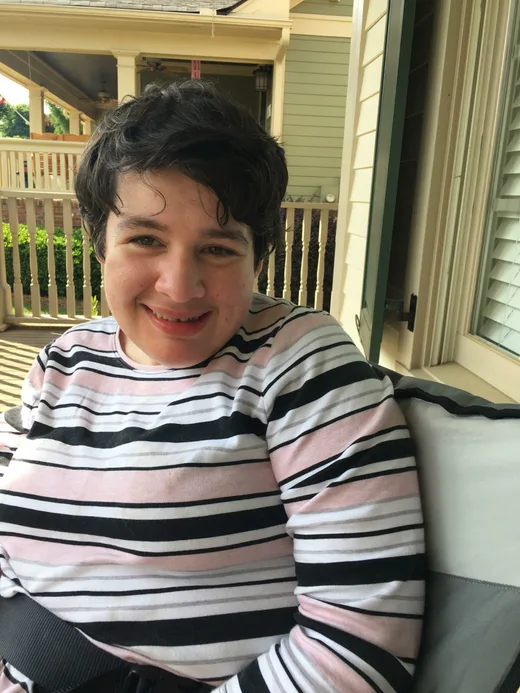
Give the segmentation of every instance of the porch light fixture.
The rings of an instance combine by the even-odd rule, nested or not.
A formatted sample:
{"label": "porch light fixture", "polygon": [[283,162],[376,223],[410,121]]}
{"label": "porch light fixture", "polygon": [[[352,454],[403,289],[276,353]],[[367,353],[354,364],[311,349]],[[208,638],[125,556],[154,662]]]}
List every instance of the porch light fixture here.
{"label": "porch light fixture", "polygon": [[110,98],[110,94],[105,88],[105,83],[106,82],[102,81],[102,86],[100,90],[99,90],[97,94],[98,98],[99,101],[104,102],[108,101]]}
{"label": "porch light fixture", "polygon": [[270,74],[271,70],[269,65],[261,65],[253,71],[255,81],[255,90],[258,92],[268,92]]}

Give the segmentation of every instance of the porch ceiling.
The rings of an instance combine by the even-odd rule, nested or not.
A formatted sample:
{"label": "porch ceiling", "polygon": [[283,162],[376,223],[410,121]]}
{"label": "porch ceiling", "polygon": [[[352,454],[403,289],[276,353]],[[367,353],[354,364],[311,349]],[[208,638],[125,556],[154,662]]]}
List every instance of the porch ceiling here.
{"label": "porch ceiling", "polygon": [[114,98],[117,94],[117,62],[115,57],[111,55],[49,52],[39,51],[35,54],[65,77],[94,101],[98,99],[97,94],[104,81],[104,87]]}

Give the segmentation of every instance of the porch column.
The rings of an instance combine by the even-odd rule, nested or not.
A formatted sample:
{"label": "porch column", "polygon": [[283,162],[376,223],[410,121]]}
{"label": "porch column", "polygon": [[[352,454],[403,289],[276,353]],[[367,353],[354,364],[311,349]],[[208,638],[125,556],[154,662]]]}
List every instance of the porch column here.
{"label": "porch column", "polygon": [[286,53],[290,38],[290,30],[284,27],[282,37],[276,58],[273,66],[271,120],[270,134],[278,140],[282,139],[284,98],[285,81],[286,61]]}
{"label": "porch column", "polygon": [[37,86],[28,88],[29,94],[29,109],[30,131],[32,133],[40,134],[44,133],[44,91],[41,87]]}
{"label": "porch column", "polygon": [[81,135],[80,124],[80,111],[76,109],[71,108],[68,109],[69,121],[69,133],[73,135]]}
{"label": "porch column", "polygon": [[83,134],[85,135],[89,135],[89,137],[92,133],[92,120],[86,117],[83,121]]}
{"label": "porch column", "polygon": [[135,51],[120,51],[114,52],[117,62],[118,101],[121,102],[127,96],[137,96],[139,92],[138,77],[136,61],[140,53]]}

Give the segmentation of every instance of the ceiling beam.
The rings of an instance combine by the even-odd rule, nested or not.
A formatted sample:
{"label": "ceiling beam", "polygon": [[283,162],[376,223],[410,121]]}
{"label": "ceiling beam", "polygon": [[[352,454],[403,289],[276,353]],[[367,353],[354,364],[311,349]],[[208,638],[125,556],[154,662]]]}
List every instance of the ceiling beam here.
{"label": "ceiling beam", "polygon": [[66,109],[75,109],[92,119],[96,117],[95,107],[92,103],[90,97],[42,59],[30,51],[22,51],[0,50],[0,72],[27,88],[37,86],[42,88],[45,92],[45,99],[55,103]]}

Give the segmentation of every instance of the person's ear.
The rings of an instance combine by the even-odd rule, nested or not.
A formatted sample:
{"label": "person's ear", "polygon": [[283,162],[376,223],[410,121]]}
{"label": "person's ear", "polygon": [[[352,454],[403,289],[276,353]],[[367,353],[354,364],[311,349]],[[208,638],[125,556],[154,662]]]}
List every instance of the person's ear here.
{"label": "person's ear", "polygon": [[258,278],[263,268],[264,264],[264,263],[263,259],[259,261],[255,269],[255,277]]}

